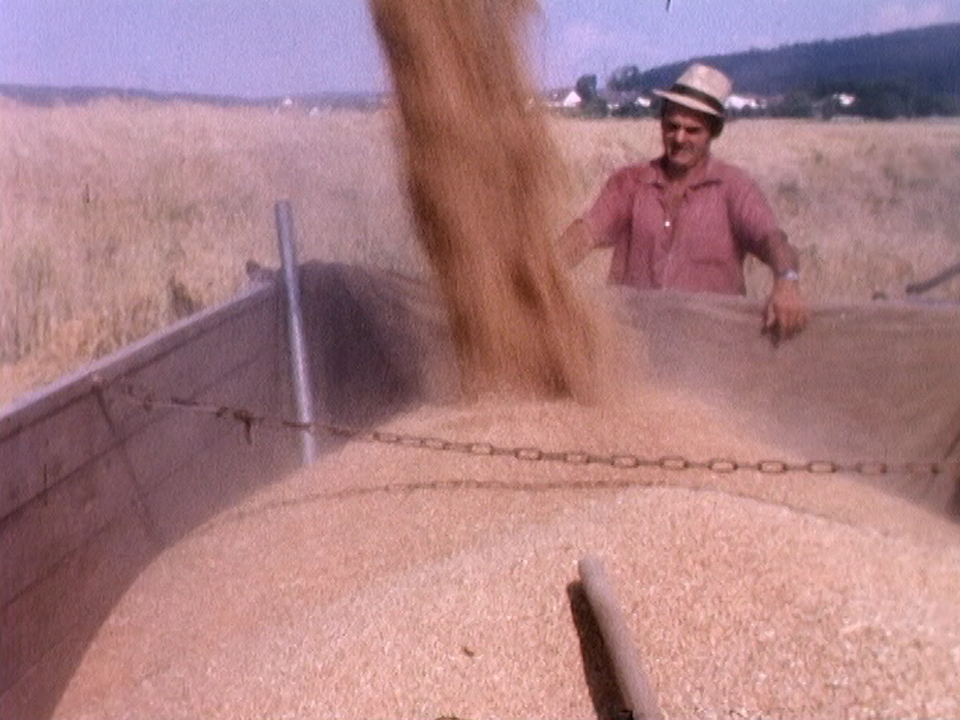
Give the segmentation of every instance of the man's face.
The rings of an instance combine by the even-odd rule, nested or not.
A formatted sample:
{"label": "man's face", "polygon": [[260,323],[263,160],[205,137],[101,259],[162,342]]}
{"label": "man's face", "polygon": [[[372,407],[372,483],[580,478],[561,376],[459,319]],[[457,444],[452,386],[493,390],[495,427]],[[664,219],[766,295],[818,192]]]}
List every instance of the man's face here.
{"label": "man's face", "polygon": [[662,139],[666,160],[675,170],[688,171],[702,162],[707,158],[712,138],[709,124],[705,114],[671,103],[664,113],[661,121]]}

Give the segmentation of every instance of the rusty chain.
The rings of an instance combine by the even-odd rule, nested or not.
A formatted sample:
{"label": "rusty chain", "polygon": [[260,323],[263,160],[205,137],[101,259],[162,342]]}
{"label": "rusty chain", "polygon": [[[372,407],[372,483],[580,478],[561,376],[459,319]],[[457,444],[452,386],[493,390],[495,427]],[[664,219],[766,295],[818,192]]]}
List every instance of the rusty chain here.
{"label": "rusty chain", "polygon": [[143,407],[147,411],[162,408],[172,408],[212,415],[217,418],[236,421],[243,425],[247,442],[252,444],[254,427],[260,426],[327,434],[334,437],[401,447],[491,457],[508,457],[527,462],[552,462],[583,466],[598,465],[627,470],[644,468],[670,471],[705,470],[718,474],[728,474],[749,471],[770,475],[781,475],[789,473],[806,473],[815,475],[854,474],[865,476],[879,476],[892,474],[937,475],[960,470],[960,460],[891,463],[875,460],[844,462],[829,460],[815,460],[796,462],[774,459],[747,461],[719,457],[706,460],[690,459],[678,454],[650,457],[634,454],[610,453],[606,454],[583,451],[550,451],[530,446],[503,446],[481,441],[460,441],[381,430],[365,430],[321,422],[306,423],[273,416],[255,414],[246,409],[225,405],[215,405],[177,397],[162,397],[146,388],[122,380],[119,384],[120,396]]}

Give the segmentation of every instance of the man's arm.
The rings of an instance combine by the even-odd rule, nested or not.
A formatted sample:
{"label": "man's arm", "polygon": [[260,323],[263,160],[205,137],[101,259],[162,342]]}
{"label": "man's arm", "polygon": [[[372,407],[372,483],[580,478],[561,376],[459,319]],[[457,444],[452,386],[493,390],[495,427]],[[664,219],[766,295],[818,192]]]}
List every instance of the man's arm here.
{"label": "man's arm", "polygon": [[601,245],[614,245],[619,241],[625,241],[629,235],[633,203],[643,169],[639,166],[630,166],[619,170],[609,177],[590,208],[570,224],[557,241],[559,258],[566,268],[572,269],[581,263],[592,250]]}
{"label": "man's arm", "polygon": [[799,261],[796,251],[789,243],[785,234],[780,230],[763,238],[757,247],[758,255],[771,269],[774,275],[774,284],[764,314],[764,331],[771,333],[778,339],[788,339],[803,329],[808,321],[808,312],[799,287]]}
{"label": "man's arm", "polygon": [[774,284],[763,315],[763,331],[769,333],[777,340],[790,338],[807,324],[807,310],[799,288],[799,264],[797,254],[777,222],[771,207],[757,184],[744,174],[733,174],[729,186],[728,200],[735,234],[743,244],[745,249],[760,258],[774,273]]}
{"label": "man's arm", "polygon": [[558,252],[561,263],[568,269],[572,269],[579,265],[593,249],[597,246],[598,242],[588,225],[581,217],[571,223],[558,240]]}
{"label": "man's arm", "polygon": [[785,233],[780,230],[763,238],[756,249],[758,255],[763,262],[769,266],[773,273],[775,278],[779,278],[789,272],[799,272],[799,263],[798,256],[795,250],[790,244]]}

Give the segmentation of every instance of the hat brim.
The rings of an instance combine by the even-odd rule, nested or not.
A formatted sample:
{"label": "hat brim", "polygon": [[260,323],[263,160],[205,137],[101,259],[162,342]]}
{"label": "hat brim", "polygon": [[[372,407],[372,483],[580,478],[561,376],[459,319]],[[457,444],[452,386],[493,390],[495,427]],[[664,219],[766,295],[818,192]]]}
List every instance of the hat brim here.
{"label": "hat brim", "polygon": [[708,104],[685,95],[668,91],[652,90],[653,94],[680,105],[715,117],[723,118],[724,115]]}

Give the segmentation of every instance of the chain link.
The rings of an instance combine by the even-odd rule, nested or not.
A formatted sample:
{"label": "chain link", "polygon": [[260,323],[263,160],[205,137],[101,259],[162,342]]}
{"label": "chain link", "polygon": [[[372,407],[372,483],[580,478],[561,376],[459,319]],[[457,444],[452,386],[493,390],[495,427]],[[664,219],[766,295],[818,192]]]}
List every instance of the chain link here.
{"label": "chain link", "polygon": [[[258,426],[270,426],[299,431],[321,432],[336,437],[415,449],[450,452],[483,457],[509,457],[526,462],[553,462],[580,466],[599,465],[619,469],[654,468],[670,472],[698,470],[721,474],[752,472],[768,475],[803,473],[814,475],[855,474],[865,476],[879,476],[893,474],[937,475],[952,471],[960,471],[960,461],[887,463],[883,461],[869,460],[846,463],[829,460],[815,460],[793,463],[777,459],[765,459],[751,463],[729,458],[715,458],[704,461],[693,460],[680,455],[666,455],[655,458],[632,454],[600,454],[580,450],[550,451],[528,446],[501,446],[481,441],[460,441],[381,430],[366,431],[345,426],[317,422],[308,423],[255,414],[245,409],[222,405],[213,405],[175,397],[161,398],[155,393],[127,382],[119,382],[120,397],[141,405],[146,412],[158,408],[174,408],[213,415],[217,418],[237,421],[244,426],[247,442],[253,443],[252,430]],[[103,391],[103,383],[97,385]]]}

